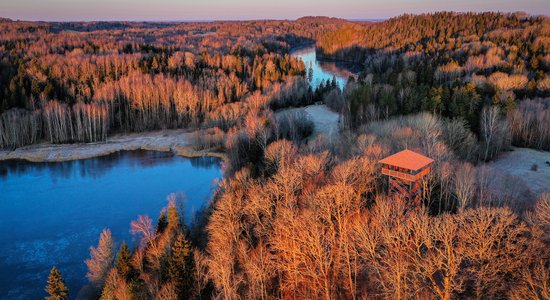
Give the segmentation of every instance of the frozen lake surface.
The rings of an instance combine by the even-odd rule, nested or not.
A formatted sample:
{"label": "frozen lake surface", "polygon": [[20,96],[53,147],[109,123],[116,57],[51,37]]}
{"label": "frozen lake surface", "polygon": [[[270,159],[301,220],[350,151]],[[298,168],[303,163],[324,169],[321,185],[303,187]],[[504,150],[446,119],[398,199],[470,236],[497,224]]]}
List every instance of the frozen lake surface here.
{"label": "frozen lake surface", "polygon": [[185,196],[184,206],[186,223],[193,217],[193,213],[207,204],[215,188],[216,181],[222,177],[220,160],[215,158],[185,158],[169,152],[139,151],[129,151],[95,158],[56,163],[32,163],[24,161],[0,161],[0,251],[0,299],[43,299],[45,295],[44,289],[50,269],[55,264],[62,273],[70,290],[71,299],[75,297],[79,290],[86,282],[86,267],[84,262],[89,256],[89,247],[97,244],[100,232],[109,227],[118,246],[124,240],[131,245],[135,245],[130,232],[130,222],[142,214],[148,214],[155,223],[162,208],[167,205],[167,196],[172,193],[182,192]]}

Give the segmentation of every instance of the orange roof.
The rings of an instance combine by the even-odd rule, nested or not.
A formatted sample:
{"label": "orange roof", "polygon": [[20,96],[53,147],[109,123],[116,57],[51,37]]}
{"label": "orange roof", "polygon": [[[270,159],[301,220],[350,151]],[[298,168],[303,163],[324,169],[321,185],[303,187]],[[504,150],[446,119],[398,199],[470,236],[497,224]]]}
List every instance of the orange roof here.
{"label": "orange roof", "polygon": [[389,165],[410,170],[418,170],[428,165],[434,161],[432,159],[420,154],[410,150],[404,150],[402,151],[387,157],[381,160],[380,163]]}

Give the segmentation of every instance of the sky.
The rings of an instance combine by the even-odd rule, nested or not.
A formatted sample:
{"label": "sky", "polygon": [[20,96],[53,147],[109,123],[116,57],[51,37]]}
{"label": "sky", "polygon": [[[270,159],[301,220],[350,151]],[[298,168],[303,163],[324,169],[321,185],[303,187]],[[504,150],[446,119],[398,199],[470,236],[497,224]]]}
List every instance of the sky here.
{"label": "sky", "polygon": [[392,0],[271,0],[267,1],[255,0],[101,0],[0,0],[0,16],[17,20],[68,21],[90,21],[94,20],[109,21],[113,20],[148,21],[219,20],[282,19],[294,19],[304,16],[327,16],[351,19],[381,19],[400,15],[404,13],[421,13],[445,10],[450,11],[499,11],[503,12],[522,11],[532,14],[550,16],[550,0]]}

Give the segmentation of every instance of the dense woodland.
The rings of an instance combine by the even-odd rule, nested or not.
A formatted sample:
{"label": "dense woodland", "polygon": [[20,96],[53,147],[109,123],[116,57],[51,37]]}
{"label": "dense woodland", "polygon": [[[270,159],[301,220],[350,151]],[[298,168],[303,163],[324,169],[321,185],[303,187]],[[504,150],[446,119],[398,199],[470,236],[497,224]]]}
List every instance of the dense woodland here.
{"label": "dense woodland", "polygon": [[[259,169],[242,168],[220,184],[213,204],[190,229],[182,225],[177,197],[173,196],[156,223],[147,216],[141,216],[130,225],[141,243],[132,253],[123,243],[116,254],[115,242],[108,231],[104,232],[97,247],[92,248],[88,277],[92,284],[79,294],[104,299],[186,299],[190,298],[251,299],[286,298],[309,299],[355,299],[359,298],[402,299],[414,298],[431,299],[477,298],[549,299],[550,194],[533,195],[514,178],[500,174],[482,165],[476,166],[464,161],[462,154],[476,151],[478,144],[463,123],[425,113],[371,123],[333,143],[320,138],[307,144],[281,139],[269,144],[263,153]],[[403,199],[386,196],[386,179],[380,174],[378,160],[405,147],[424,153],[435,159],[431,175],[424,182],[423,207],[412,211]]]}
{"label": "dense woodland", "polygon": [[[514,142],[521,145],[548,150],[550,146],[548,131],[539,129],[532,123],[549,124],[548,101],[538,99],[550,97],[550,53],[550,20],[546,17],[531,17],[520,13],[514,14],[485,13],[479,14],[439,13],[434,15],[404,16],[373,24],[351,24],[345,25],[320,37],[317,44],[318,55],[337,60],[349,60],[363,65],[365,70],[359,80],[350,90],[349,95],[332,95],[333,108],[346,109],[350,125],[355,126],[392,115],[425,111],[453,118],[461,118],[467,122],[474,133],[480,134],[482,129],[479,122],[483,107],[491,105],[500,107],[502,116],[508,116]],[[538,103],[523,103],[523,99],[531,99]],[[530,130],[523,130],[520,126],[530,126]],[[347,101],[347,106],[340,103]]]}
{"label": "dense woodland", "polygon": [[[278,97],[288,89],[284,84],[306,75],[304,63],[289,56],[290,47],[311,43],[313,38],[344,21],[326,18],[305,18],[297,21],[271,21],[192,23],[58,23],[0,21],[0,148],[12,148],[34,143],[44,139],[54,143],[104,141],[109,133],[171,128],[220,127],[226,130],[243,117],[249,110],[267,104],[257,101],[256,93],[263,93]],[[308,86],[302,82],[301,88],[307,90]]]}
{"label": "dense woodland", "polygon": [[[179,197],[174,196],[159,217],[139,216],[130,229],[141,242],[132,248],[114,239],[107,228],[87,259],[89,286],[69,294],[98,299],[187,299],[191,298],[250,299],[286,298],[299,299],[458,299],[550,299],[550,194],[534,195],[514,177],[494,172],[484,164],[515,145],[550,151],[550,20],[546,17],[496,13],[462,14],[444,12],[417,16],[407,15],[380,22],[356,22],[327,18],[304,18],[293,21],[268,21],[189,23],[45,23],[0,21],[0,148],[14,148],[46,140],[53,143],[104,141],[113,133],[184,127],[194,131],[194,147],[225,152],[224,176],[209,207],[188,228],[181,218]],[[406,148],[413,149],[436,160],[423,185],[422,209],[410,210],[403,199],[386,196],[387,182],[379,171],[378,159]],[[293,47],[315,43],[318,54],[326,59],[352,61],[362,71],[341,90],[331,81],[313,89],[309,86],[309,67],[288,54]],[[312,123],[304,114],[277,114],[278,109],[308,105],[320,100],[342,116],[339,138],[311,137]],[[53,269],[47,291],[66,299],[67,292],[58,269]]]}

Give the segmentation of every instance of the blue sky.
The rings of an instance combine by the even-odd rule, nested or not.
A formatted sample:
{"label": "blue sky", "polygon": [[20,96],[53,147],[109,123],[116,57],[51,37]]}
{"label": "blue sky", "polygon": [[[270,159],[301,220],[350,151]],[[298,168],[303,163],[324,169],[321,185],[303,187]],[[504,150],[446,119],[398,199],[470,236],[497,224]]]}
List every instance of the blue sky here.
{"label": "blue sky", "polygon": [[550,0],[455,0],[451,1],[439,0],[420,0],[416,1],[406,0],[271,0],[267,1],[253,0],[103,0],[0,0],[0,17],[27,20],[56,20],[60,21],[77,20],[233,20],[256,19],[294,19],[302,16],[321,15],[353,19],[370,19],[385,18],[400,15],[404,13],[420,13],[444,10],[461,11],[524,11],[531,14],[539,14],[550,15]]}

